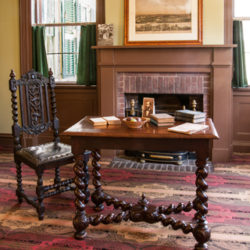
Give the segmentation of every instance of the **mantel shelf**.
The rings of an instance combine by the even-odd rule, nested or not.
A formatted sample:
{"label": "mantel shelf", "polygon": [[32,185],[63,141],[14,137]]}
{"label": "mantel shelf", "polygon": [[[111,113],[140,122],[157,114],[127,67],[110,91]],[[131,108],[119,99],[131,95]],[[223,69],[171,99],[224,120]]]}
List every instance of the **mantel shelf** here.
{"label": "mantel shelf", "polygon": [[207,48],[205,49],[214,48],[234,48],[238,46],[234,44],[226,44],[224,45],[139,45],[125,46],[120,45],[108,46],[92,46],[93,49],[165,49],[163,48],[168,49],[178,48],[182,49],[188,48],[192,49],[199,48]]}

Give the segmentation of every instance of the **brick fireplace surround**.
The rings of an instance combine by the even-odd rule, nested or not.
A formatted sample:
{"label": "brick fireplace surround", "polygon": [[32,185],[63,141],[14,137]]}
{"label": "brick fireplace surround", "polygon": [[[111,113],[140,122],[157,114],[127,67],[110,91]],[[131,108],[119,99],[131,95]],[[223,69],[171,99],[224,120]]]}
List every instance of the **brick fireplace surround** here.
{"label": "brick fireplace surround", "polygon": [[213,120],[219,134],[220,138],[211,145],[211,158],[213,162],[224,162],[230,160],[232,152],[232,130],[231,126],[232,120],[232,92],[231,87],[232,65],[232,45],[216,45],[212,46],[198,45],[188,45],[184,46],[96,46],[98,62],[98,91],[99,115],[113,115],[124,116],[125,104],[125,93],[172,94],[199,94],[203,95],[203,109]]}
{"label": "brick fireplace surround", "polygon": [[116,97],[117,103],[116,115],[121,117],[125,115],[125,94],[143,94],[141,93],[150,94],[183,94],[187,95],[189,94],[196,95],[198,94],[203,95],[203,111],[206,112],[208,117],[210,116],[209,112],[209,108],[210,78],[209,74],[203,73],[135,73],[128,72],[124,73],[117,73],[117,77],[116,81],[117,85]]}

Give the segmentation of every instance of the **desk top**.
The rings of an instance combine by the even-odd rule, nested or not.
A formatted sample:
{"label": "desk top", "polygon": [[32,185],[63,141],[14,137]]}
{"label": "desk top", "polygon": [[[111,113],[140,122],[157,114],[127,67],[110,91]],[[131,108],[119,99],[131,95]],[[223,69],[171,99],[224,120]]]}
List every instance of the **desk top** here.
{"label": "desk top", "polygon": [[[218,139],[219,137],[217,132],[211,119],[207,119],[206,124],[210,127],[207,129],[190,135],[172,132],[168,131],[168,127],[158,127],[150,123],[146,123],[142,128],[138,129],[133,129],[129,128],[123,123],[120,125],[93,126],[89,121],[89,117],[86,116],[81,120],[63,132],[63,135],[67,135],[72,137],[76,136],[85,137],[98,137],[129,138],[171,138],[175,139],[179,138],[184,139]],[[178,121],[173,126],[183,123]]]}

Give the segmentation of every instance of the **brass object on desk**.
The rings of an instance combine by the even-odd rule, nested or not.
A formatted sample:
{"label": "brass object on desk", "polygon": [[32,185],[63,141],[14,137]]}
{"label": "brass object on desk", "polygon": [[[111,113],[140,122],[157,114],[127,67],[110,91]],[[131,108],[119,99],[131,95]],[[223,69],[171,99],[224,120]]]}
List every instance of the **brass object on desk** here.
{"label": "brass object on desk", "polygon": [[125,112],[125,116],[128,117],[138,117],[140,116],[140,112],[139,111],[137,107],[136,109],[136,103],[135,99],[131,99],[130,102],[130,107],[128,108],[126,108]]}
{"label": "brass object on desk", "polygon": [[196,111],[197,103],[195,99],[192,101],[192,110],[195,111]]}
{"label": "brass object on desk", "polygon": [[130,114],[131,116],[135,116],[135,100],[133,99],[131,99],[130,104],[131,109],[130,110]]}

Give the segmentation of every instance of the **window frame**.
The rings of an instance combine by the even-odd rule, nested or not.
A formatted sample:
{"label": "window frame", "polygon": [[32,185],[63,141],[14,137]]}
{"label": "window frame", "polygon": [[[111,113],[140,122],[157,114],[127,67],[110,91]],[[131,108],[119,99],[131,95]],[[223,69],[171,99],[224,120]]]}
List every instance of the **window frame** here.
{"label": "window frame", "polygon": [[[20,20],[19,18],[20,26],[20,71],[22,75],[32,69],[32,22],[31,17],[32,19],[31,7],[32,3],[30,2],[33,0],[20,0],[19,3],[19,14]],[[105,0],[96,0],[96,24],[105,23]],[[57,83],[65,85],[69,84],[72,85],[76,85],[76,82],[66,81],[57,81]]]}
{"label": "window frame", "polygon": [[[238,0],[232,0],[233,3],[231,4],[233,5],[232,12],[232,19],[234,20],[245,21],[249,21],[250,23],[250,14],[249,16],[245,16],[237,17],[235,15],[235,2]],[[247,77],[248,83],[248,86],[245,87],[249,89],[250,87],[250,79]],[[248,52],[245,51],[245,58],[246,58],[246,54],[250,54],[250,51],[246,51]],[[246,74],[248,75],[246,76],[250,75],[250,70],[250,69],[247,71],[246,69],[246,73],[247,72],[249,72],[249,73]],[[243,33],[244,35],[244,32]],[[245,42],[245,39],[244,40]]]}

